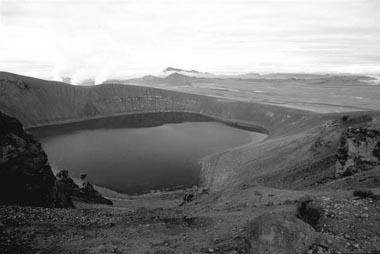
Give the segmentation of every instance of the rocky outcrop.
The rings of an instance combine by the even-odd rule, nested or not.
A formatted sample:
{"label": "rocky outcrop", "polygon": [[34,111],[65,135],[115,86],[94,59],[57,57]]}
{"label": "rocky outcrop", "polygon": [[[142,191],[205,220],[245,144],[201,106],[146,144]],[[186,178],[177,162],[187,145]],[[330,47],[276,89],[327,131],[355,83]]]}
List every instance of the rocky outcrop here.
{"label": "rocky outcrop", "polygon": [[97,203],[110,205],[114,204],[111,201],[105,198],[95,189],[91,183],[85,180],[86,175],[81,176],[81,187],[79,187],[69,175],[68,170],[61,170],[57,175],[57,185],[74,200],[90,203]]}
{"label": "rocky outcrop", "polygon": [[5,88],[5,86],[14,86],[18,88],[19,89],[29,89],[29,86],[23,81],[15,77],[11,76],[7,76],[3,77],[0,77],[0,92],[2,88]]}
{"label": "rocky outcrop", "polygon": [[48,163],[47,156],[43,150],[40,143],[35,140],[31,135],[25,132],[20,122],[16,119],[8,116],[0,112],[0,204],[10,204],[34,206],[53,207],[72,207],[70,200],[60,188],[56,186],[56,180]]}
{"label": "rocky outcrop", "polygon": [[84,202],[93,203],[97,203],[111,205],[113,204],[111,200],[104,198],[94,187],[90,182],[86,181],[84,181],[81,188],[80,189],[80,193],[81,195],[79,197],[80,199],[81,197]]}
{"label": "rocky outcrop", "polygon": [[336,177],[341,177],[348,176],[364,171],[371,169],[380,164],[380,130],[376,128],[366,127],[348,127],[346,131],[342,135],[340,140],[340,144],[337,155],[336,168]]}
{"label": "rocky outcrop", "polygon": [[247,231],[247,237],[246,239],[249,246],[249,253],[256,254],[269,254],[276,253],[287,254],[304,253],[313,243],[315,239],[315,231],[311,226],[299,219],[291,215],[281,214],[263,214],[248,224]]}

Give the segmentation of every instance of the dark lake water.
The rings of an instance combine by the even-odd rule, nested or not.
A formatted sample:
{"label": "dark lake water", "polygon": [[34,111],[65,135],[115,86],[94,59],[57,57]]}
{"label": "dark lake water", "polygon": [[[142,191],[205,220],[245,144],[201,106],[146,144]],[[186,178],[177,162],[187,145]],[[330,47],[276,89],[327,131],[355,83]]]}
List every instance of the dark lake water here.
{"label": "dark lake water", "polygon": [[155,127],[133,128],[124,128],[119,125],[114,128],[108,124],[106,128],[99,124],[89,126],[88,123],[46,127],[32,130],[32,132],[41,143],[47,154],[51,166],[56,169],[68,169],[72,177],[78,177],[82,173],[87,173],[90,181],[94,183],[111,189],[130,194],[142,193],[160,189],[172,189],[178,187],[188,187],[198,184],[199,180],[200,166],[199,162],[204,156],[233,147],[248,143],[252,140],[261,141],[266,135],[234,128],[217,122],[183,122],[185,123],[167,124]]}

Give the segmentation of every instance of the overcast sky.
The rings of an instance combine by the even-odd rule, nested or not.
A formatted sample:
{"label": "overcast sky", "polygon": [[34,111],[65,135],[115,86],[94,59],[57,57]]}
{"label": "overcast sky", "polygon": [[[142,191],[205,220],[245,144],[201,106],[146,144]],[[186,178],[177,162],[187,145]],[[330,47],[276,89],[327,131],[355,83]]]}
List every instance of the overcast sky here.
{"label": "overcast sky", "polygon": [[6,0],[0,0],[0,70],[7,71],[44,78],[58,79],[62,76],[71,75],[76,80],[93,77],[100,81],[106,78],[149,73],[157,73],[169,66],[213,72],[346,72],[357,73],[380,73],[380,0],[178,0]]}

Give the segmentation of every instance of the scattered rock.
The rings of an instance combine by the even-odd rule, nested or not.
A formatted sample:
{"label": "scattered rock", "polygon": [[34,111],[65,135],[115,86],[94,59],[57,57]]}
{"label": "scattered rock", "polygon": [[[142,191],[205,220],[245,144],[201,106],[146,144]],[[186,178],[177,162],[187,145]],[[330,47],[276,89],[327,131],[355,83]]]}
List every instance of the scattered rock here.
{"label": "scattered rock", "polygon": [[368,190],[356,190],[353,192],[353,196],[354,196],[362,198],[375,198],[375,194],[372,191]]}
{"label": "scattered rock", "polygon": [[192,202],[196,195],[196,190],[192,189],[186,191],[184,197],[183,196],[183,201],[178,205],[181,206],[182,206],[187,203]]}
{"label": "scattered rock", "polygon": [[369,115],[365,114],[364,115],[354,116],[345,115],[341,117],[342,122],[347,126],[369,122],[370,122],[374,119]]}

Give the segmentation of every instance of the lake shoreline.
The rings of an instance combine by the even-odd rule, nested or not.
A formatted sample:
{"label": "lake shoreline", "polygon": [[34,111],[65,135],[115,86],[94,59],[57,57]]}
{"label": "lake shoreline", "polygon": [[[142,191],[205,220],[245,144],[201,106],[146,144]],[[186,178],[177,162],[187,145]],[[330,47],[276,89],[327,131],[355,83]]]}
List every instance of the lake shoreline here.
{"label": "lake shoreline", "polygon": [[[193,186],[201,186],[202,160],[209,155],[226,151],[261,139],[261,134],[248,131],[242,128],[233,128],[233,126],[192,115],[193,118],[200,121],[188,122],[182,122],[187,115],[170,115],[164,120],[170,120],[171,123],[162,123],[156,114],[146,122],[140,122],[140,116],[133,118],[109,118],[59,126],[40,127],[31,131],[42,144],[48,155],[53,167],[70,170],[72,177],[79,177],[79,173],[87,173],[92,183],[119,193],[133,196],[155,192],[168,192],[187,189]],[[142,159],[147,155],[154,155],[151,160]],[[132,128],[137,125],[146,127]]]}

